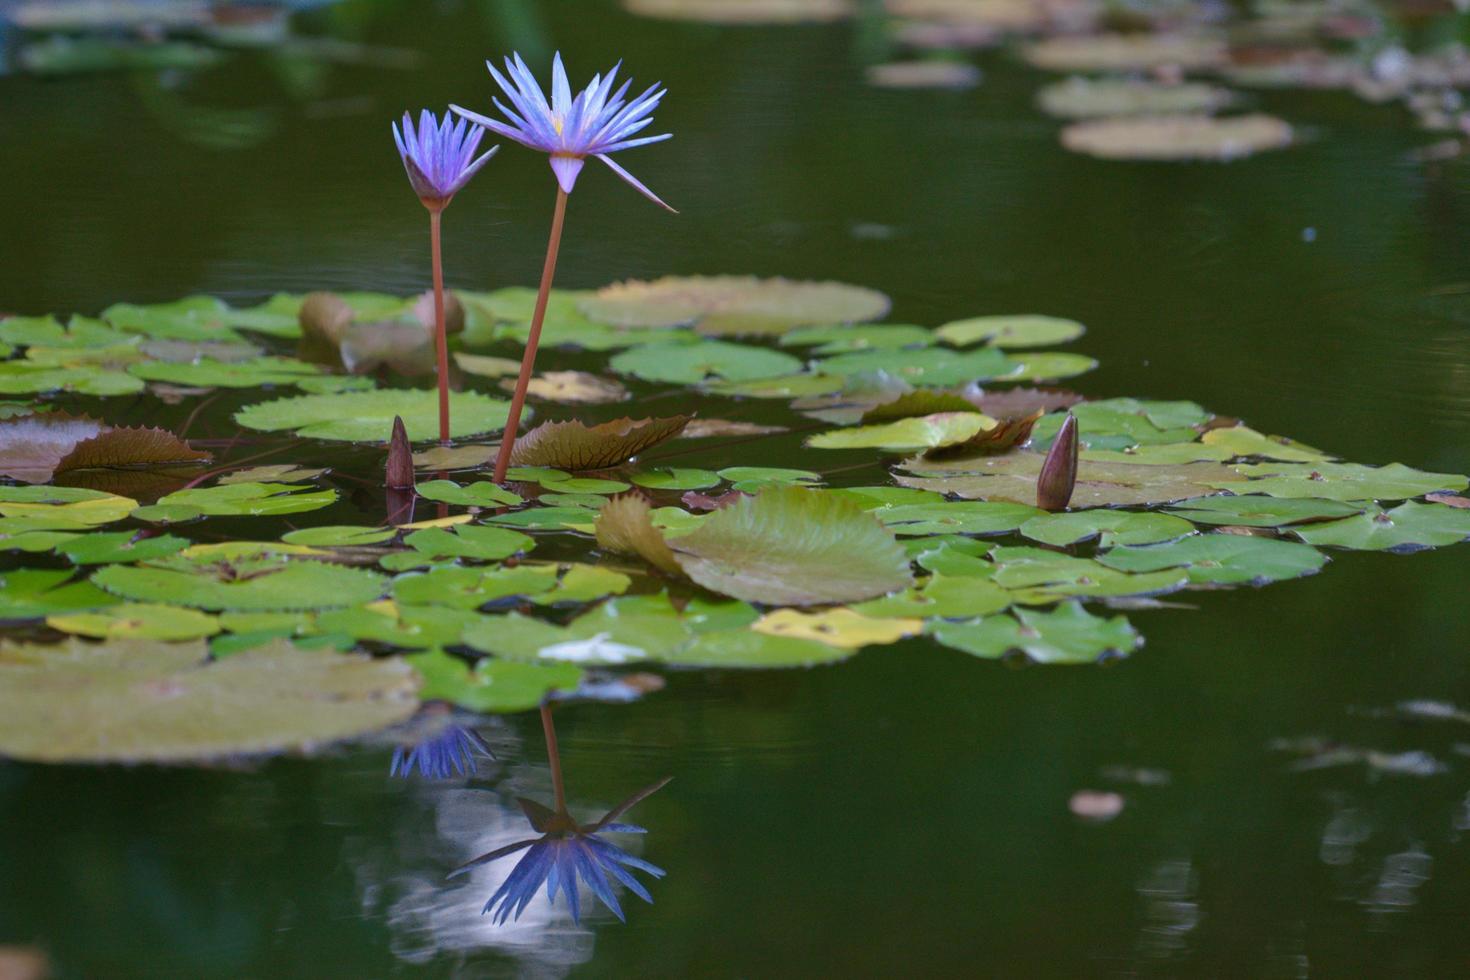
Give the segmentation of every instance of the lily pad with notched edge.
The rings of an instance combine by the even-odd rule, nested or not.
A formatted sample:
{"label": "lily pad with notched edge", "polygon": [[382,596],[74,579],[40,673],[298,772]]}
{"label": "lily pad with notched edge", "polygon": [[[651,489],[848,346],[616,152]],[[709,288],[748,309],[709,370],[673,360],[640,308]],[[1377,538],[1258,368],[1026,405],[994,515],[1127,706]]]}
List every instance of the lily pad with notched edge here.
{"label": "lily pad with notched edge", "polygon": [[[361,442],[385,442],[390,434],[395,416],[402,417],[411,441],[438,437],[438,394],[431,390],[384,389],[369,391],[290,397],[248,406],[235,413],[235,421],[248,428],[269,431],[295,430],[302,437]],[[509,408],[506,402],[473,392],[450,392],[451,436],[460,438],[502,428]]]}
{"label": "lily pad with notched edge", "polygon": [[472,667],[464,660],[438,649],[404,658],[425,681],[419,695],[424,699],[446,701],[468,710],[486,713],[507,713],[535,709],[550,692],[575,690],[583,677],[582,669],[568,664],[532,664],[488,658],[482,659]]}
{"label": "lily pad with notched edge", "polygon": [[179,762],[311,748],[399,723],[417,711],[418,677],[401,660],[296,648],[280,642],[211,662],[203,643],[164,644],[153,641],[112,641],[98,645],[74,640],[57,645],[0,646],[0,754],[37,762]]}
{"label": "lily pad with notched edge", "polygon": [[[530,379],[527,390],[528,398],[567,404],[607,404],[627,399],[629,394],[626,388],[618,382],[602,378],[586,372],[568,370],[564,371],[549,371]],[[512,392],[516,386],[514,380],[508,378],[500,386]]]}
{"label": "lily pad with notched edge", "polygon": [[[1071,501],[1072,507],[1133,506],[1171,502],[1236,487],[1247,490],[1243,475],[1225,464],[1209,462],[1188,463],[1174,466],[1092,462],[1080,460],[1076,485]],[[1020,451],[1003,456],[934,461],[917,458],[906,461],[903,468],[921,475],[896,477],[901,485],[973,499],[1035,503],[1036,482],[1044,457],[1041,453]]]}
{"label": "lily pad with notched edge", "polygon": [[1194,526],[1187,520],[1165,514],[1129,512],[1105,509],[1092,509],[1067,513],[1044,514],[1021,525],[1020,532],[1033,540],[1056,546],[1066,546],[1101,536],[1101,546],[1154,544],[1183,537],[1194,533]]}
{"label": "lily pad with notched edge", "polygon": [[1326,563],[1325,555],[1306,545],[1273,539],[1242,535],[1212,533],[1189,537],[1165,544],[1115,547],[1099,555],[1097,561],[1110,567],[1137,573],[1148,573],[1171,568],[1184,568],[1194,584],[1261,584],[1313,574]]}
{"label": "lily pad with notched edge", "polygon": [[1199,83],[1170,84],[1126,79],[1093,79],[1076,76],[1046,86],[1037,93],[1038,106],[1050,116],[1074,119],[1101,117],[1148,116],[1188,113],[1209,113],[1228,107],[1236,101],[1235,93],[1221,87]]}
{"label": "lily pad with notched edge", "polygon": [[136,639],[172,642],[205,638],[219,633],[221,629],[216,617],[193,609],[161,604],[121,603],[95,611],[51,615],[45,620],[48,626],[61,632],[103,639]]}
{"label": "lily pad with notched edge", "polygon": [[988,347],[962,352],[933,347],[892,351],[872,350],[837,355],[817,362],[816,370],[823,374],[848,376],[880,372],[886,372],[910,384],[925,386],[949,386],[1006,378],[1018,374],[1022,366],[998,349]]}
{"label": "lily pad with notched edge", "polygon": [[965,347],[984,342],[996,347],[1009,348],[1042,347],[1065,343],[1080,337],[1085,331],[1083,325],[1072,320],[1042,315],[1025,315],[1017,316],[996,315],[970,318],[946,323],[935,330],[939,338],[949,344]]}
{"label": "lily pad with notched edge", "polygon": [[13,569],[0,573],[0,622],[39,619],[55,614],[97,609],[115,604],[119,601],[85,580],[72,580],[73,570]]}
{"label": "lily pad with notched edge", "polygon": [[1365,506],[1326,499],[1276,497],[1244,492],[1249,487],[1241,487],[1238,495],[1232,494],[1180,501],[1166,512],[1185,518],[1197,524],[1254,527],[1276,527],[1348,517],[1360,513]]}
{"label": "lily pad with notched edge", "polygon": [[777,378],[793,374],[801,369],[802,363],[791,355],[769,349],[720,341],[707,340],[692,344],[655,344],[636,347],[614,356],[608,364],[614,371],[639,377],[645,380],[678,384],[697,384],[709,378],[719,378],[731,382],[745,382]]}
{"label": "lily pad with notched edge", "polygon": [[1466,488],[1470,481],[1463,475],[1426,472],[1395,463],[1380,467],[1346,463],[1264,463],[1239,465],[1233,468],[1249,482],[1224,488],[1237,493],[1263,494],[1287,498],[1309,497],[1342,501],[1407,499],[1435,491],[1458,491]]}
{"label": "lily pad with notched edge", "polygon": [[1110,654],[1126,655],[1142,645],[1142,639],[1123,616],[1104,618],[1087,613],[1078,602],[1065,602],[1050,612],[1016,609],[1013,616],[994,616],[967,623],[940,624],[931,633],[939,643],[985,659],[999,659],[1014,651],[1035,662],[1046,664],[1072,664],[1095,663]]}
{"label": "lily pad with notched edge", "polygon": [[619,327],[669,327],[731,318],[772,323],[775,332],[810,324],[852,323],[877,319],[888,312],[888,297],[871,289],[834,282],[812,282],[737,276],[695,276],[667,277],[649,282],[631,281],[610,285],[581,300],[580,311],[595,320]]}
{"label": "lily pad with notched edge", "polygon": [[1117,117],[1091,120],[1070,124],[1061,134],[1062,146],[1072,151],[1104,159],[1167,161],[1202,160],[1231,161],[1269,150],[1282,149],[1291,145],[1294,139],[1292,127],[1280,118],[1258,113],[1229,117],[1186,114],[1137,118]]}
{"label": "lily pad with notched edge", "polygon": [[1387,511],[1375,507],[1364,513],[1341,520],[1295,528],[1292,532],[1310,545],[1347,548],[1357,550],[1381,550],[1405,552],[1454,544],[1470,538],[1470,511],[1437,503],[1421,503],[1407,501]]}
{"label": "lily pad with notched edge", "polygon": [[434,480],[417,484],[414,488],[417,495],[425,499],[461,506],[488,508],[507,506],[516,506],[524,502],[522,497],[487,480],[479,480],[462,486],[449,480]]}
{"label": "lily pad with notched edge", "polygon": [[166,495],[158,500],[158,506],[175,506],[191,508],[206,516],[247,516],[280,515],[312,511],[332,504],[338,498],[335,490],[288,484],[241,482],[202,488],[190,488]]}
{"label": "lily pad with notched edge", "polygon": [[92,583],[120,597],[140,602],[171,603],[212,610],[264,611],[330,608],[360,604],[380,598],[388,581],[376,572],[313,561],[278,557],[204,566],[188,571],[151,565],[108,565],[93,575]]}
{"label": "lily pad with notched edge", "polygon": [[753,631],[773,636],[807,639],[854,651],[872,645],[884,645],[921,634],[924,628],[923,619],[870,618],[848,608],[839,607],[817,612],[806,612],[794,609],[781,609],[768,612],[749,628]]}
{"label": "lily pad with notched edge", "polygon": [[999,501],[944,501],[933,503],[911,504],[878,508],[870,511],[899,536],[923,536],[943,534],[998,534],[1014,531],[1029,520],[1045,512],[1028,504]]}
{"label": "lily pad with notched edge", "polygon": [[791,331],[780,338],[780,345],[784,347],[809,347],[811,354],[821,355],[842,353],[872,349],[888,350],[906,347],[921,347],[933,345],[936,340],[934,332],[927,327],[905,324],[861,324],[802,327]]}
{"label": "lily pad with notched edge", "polygon": [[832,449],[874,448],[894,452],[909,452],[961,443],[996,426],[994,420],[971,409],[962,412],[947,412],[901,419],[896,421],[834,430],[817,434],[806,439],[807,445],[813,448]]}
{"label": "lily pad with notched edge", "polygon": [[124,519],[137,505],[137,501],[117,495],[83,488],[44,486],[0,486],[0,518],[30,518],[47,524],[46,529],[70,529],[105,524]]}

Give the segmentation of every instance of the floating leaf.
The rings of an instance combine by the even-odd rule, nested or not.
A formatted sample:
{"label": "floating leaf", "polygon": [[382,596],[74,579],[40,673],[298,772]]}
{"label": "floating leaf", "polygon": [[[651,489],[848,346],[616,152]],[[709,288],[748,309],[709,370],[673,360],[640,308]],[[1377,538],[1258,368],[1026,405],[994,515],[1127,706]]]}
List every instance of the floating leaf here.
{"label": "floating leaf", "polygon": [[1032,547],[996,548],[990,556],[998,567],[992,579],[996,584],[1015,591],[1019,602],[1042,603],[1069,596],[1112,597],[1149,595],[1173,591],[1183,586],[1187,580],[1185,573],[1166,564],[1160,567],[1166,570],[1134,574],[1111,568],[1093,559],[1077,557]]}
{"label": "floating leaf", "polygon": [[[1224,464],[1203,462],[1169,466],[1080,461],[1076,484],[1071,503],[1072,507],[1133,506],[1171,502],[1229,488],[1250,489],[1242,475]],[[905,468],[922,476],[897,476],[899,484],[966,498],[1024,503],[1036,501],[1036,482],[1044,457],[1036,452],[1014,452],[1005,456],[941,461],[914,459],[904,463]]]}
{"label": "floating leaf", "polygon": [[722,480],[717,473],[708,470],[676,467],[647,470],[634,473],[628,477],[637,486],[655,490],[685,490],[704,489],[718,485]]}
{"label": "floating leaf", "polygon": [[841,353],[872,349],[887,350],[913,346],[920,347],[933,345],[936,339],[933,331],[923,326],[900,324],[863,324],[859,325],[829,325],[798,328],[780,337],[780,345],[784,347],[813,347],[811,353],[821,355]]}
{"label": "floating leaf", "polygon": [[1250,481],[1242,485],[1226,487],[1234,492],[1260,494],[1286,498],[1309,497],[1342,501],[1407,499],[1435,491],[1456,491],[1465,489],[1470,482],[1465,476],[1421,471],[1396,463],[1380,467],[1343,463],[1292,464],[1263,463],[1239,465],[1233,468]]}
{"label": "floating leaf", "polygon": [[[986,615],[1004,610],[1017,601],[1014,594],[986,578],[935,573],[919,586],[881,598],[858,604],[852,607],[855,612],[871,617],[928,618],[961,618]],[[987,574],[993,573],[993,565],[986,569]]]}
{"label": "floating leaf", "polygon": [[286,484],[244,482],[218,485],[213,487],[184,489],[160,498],[158,505],[187,507],[207,516],[255,516],[299,513],[319,509],[337,501],[337,492],[332,489],[316,490],[308,487]]}
{"label": "floating leaf", "polygon": [[946,412],[918,417],[904,418],[893,422],[823,432],[808,438],[807,444],[813,448],[838,449],[875,448],[893,452],[908,451],[967,443],[978,433],[985,433],[995,427],[995,421],[970,409],[962,412]]}
{"label": "floating leaf", "polygon": [[1182,114],[1183,115],[1131,118],[1122,117],[1091,120],[1070,124],[1060,135],[1066,149],[1104,159],[1169,161],[1200,160],[1231,161],[1261,152],[1290,146],[1295,138],[1291,126],[1278,118],[1262,114],[1254,114],[1223,118]]}
{"label": "floating leaf", "polygon": [[773,467],[743,466],[731,466],[718,471],[718,475],[728,481],[738,484],[777,484],[818,483],[822,480],[820,474],[807,470]]}
{"label": "floating leaf", "polygon": [[639,556],[661,571],[677,575],[682,574],[682,569],[662,534],[652,523],[649,503],[636,493],[613,498],[596,516],[595,532],[598,546],[608,551]]}
{"label": "floating leaf", "polygon": [[593,426],[575,420],[543,423],[515,440],[510,462],[519,467],[533,466],[583,470],[604,469],[619,465],[648,449],[677,436],[691,418],[687,414],[666,418],[620,419]]}
{"label": "floating leaf", "polygon": [[[381,443],[387,439],[395,416],[401,416],[413,441],[438,437],[438,396],[436,391],[398,389],[290,397],[248,406],[235,414],[236,421],[248,428],[268,431],[295,430],[299,436],[322,439]],[[508,403],[473,392],[450,392],[451,436],[462,437],[499,429],[507,417]]]}
{"label": "floating leaf", "polygon": [[491,526],[461,524],[452,529],[428,528],[412,532],[404,540],[405,544],[424,555],[436,558],[466,558],[487,561],[498,561],[534,547],[534,539],[518,532]]}
{"label": "floating leaf", "polygon": [[1061,389],[1047,388],[1017,387],[1008,389],[984,391],[969,395],[968,400],[981,411],[995,418],[1008,418],[1025,417],[1036,411],[1051,412],[1072,407],[1083,401],[1083,395]]}
{"label": "floating leaf", "polygon": [[668,605],[666,597],[652,596],[641,602],[638,598],[608,600],[562,627],[514,613],[464,631],[464,642],[473,648],[511,660],[542,663],[553,662],[587,665],[624,664],[664,657],[689,642],[693,635],[690,629]]}
{"label": "floating leaf", "polygon": [[1020,527],[1021,533],[1033,540],[1056,546],[1066,546],[1101,536],[1101,546],[1154,544],[1194,534],[1194,526],[1187,520],[1165,514],[1139,513],[1100,509],[1049,514],[1031,519]]}
{"label": "floating leaf", "polygon": [[[1276,527],[1345,517],[1360,513],[1361,506],[1331,500],[1308,498],[1281,498],[1251,493],[1238,495],[1218,496],[1182,501],[1169,509],[1168,513],[1183,517],[1197,524],[1242,526],[1247,527]],[[1237,489],[1243,491],[1250,488],[1243,486]]]}
{"label": "floating leaf", "polygon": [[446,470],[474,469],[485,466],[494,460],[497,454],[498,445],[471,445],[454,446],[435,446],[423,452],[414,454],[413,458],[415,469]]}
{"label": "floating leaf", "polygon": [[943,59],[928,59],[871,65],[866,69],[865,76],[868,84],[881,88],[904,89],[969,89],[979,83],[981,76],[980,69],[966,62]]}
{"label": "floating leaf", "polygon": [[268,385],[289,385],[318,374],[320,370],[317,366],[291,358],[279,357],[261,357],[244,361],[221,361],[205,359],[183,363],[149,361],[131,365],[128,373],[145,380],[200,387],[246,388]]}
{"label": "floating leaf", "polygon": [[695,530],[669,542],[681,567],[695,582],[719,593],[746,600],[782,605],[804,605],[858,601],[906,587],[911,581],[906,555],[883,524],[844,499],[795,487],[773,488],[714,512]]}
{"label": "floating leaf", "polygon": [[76,565],[123,563],[146,561],[175,554],[190,545],[187,539],[169,535],[150,537],[140,537],[131,531],[93,533],[74,537],[58,547],[57,551]]}
{"label": "floating leaf", "polygon": [[223,484],[246,483],[300,483],[315,480],[327,472],[325,469],[303,468],[293,464],[272,465],[248,467],[235,470],[219,478],[218,483]]}
{"label": "floating leaf", "polygon": [[0,419],[0,475],[25,482],[38,483],[47,482],[59,462],[77,443],[94,437],[105,428],[101,422],[85,417],[75,417],[59,412],[38,415],[28,414]]}
{"label": "floating leaf", "polygon": [[118,601],[86,581],[72,581],[72,570],[14,569],[0,573],[0,622],[38,619],[55,614],[97,609],[114,604]]}
{"label": "floating leaf", "polygon": [[884,371],[915,385],[949,386],[1008,377],[1020,371],[1020,365],[995,348],[984,348],[960,353],[938,348],[893,351],[873,350],[839,355],[817,362],[818,371],[831,375],[854,375]]}
{"label": "floating leaf", "polygon": [[614,356],[608,364],[615,371],[636,376],[651,381],[679,384],[697,384],[713,377],[739,382],[782,377],[800,370],[801,362],[788,354],[763,348],[718,341],[708,340],[693,344],[653,344],[637,347]]}
{"label": "floating leaf", "polygon": [[[627,389],[618,382],[605,379],[585,372],[570,371],[550,371],[530,379],[527,390],[529,398],[568,404],[605,404],[624,400],[630,396]],[[504,389],[513,391],[515,386],[513,380],[507,379],[501,384]]]}
{"label": "floating leaf", "polygon": [[836,21],[853,14],[852,0],[623,0],[623,5],[629,12],[640,16],[726,25],[787,24]]}
{"label": "floating leaf", "polygon": [[104,639],[135,639],[165,641],[178,641],[199,639],[219,633],[221,629],[216,617],[192,609],[156,604],[121,603],[93,612],[81,612],[47,616],[48,627],[67,633]]}
{"label": "floating leaf", "polygon": [[1012,353],[1014,368],[1004,379],[1011,381],[1054,381],[1077,376],[1095,370],[1099,363],[1096,359],[1075,353],[1040,351],[1020,351]]}
{"label": "floating leaf", "polygon": [[417,710],[417,677],[400,661],[293,648],[288,644],[274,644],[211,663],[203,643],[164,644],[153,641],[114,641],[98,646],[75,640],[61,645],[0,646],[0,754],[38,762],[176,762],[309,748],[402,722]]}
{"label": "floating leaf", "polygon": [[785,374],[775,377],[743,381],[714,382],[705,386],[708,393],[725,396],[776,399],[787,399],[818,396],[842,390],[847,382],[843,377],[808,373],[798,374]]}
{"label": "floating leaf", "polygon": [[864,425],[943,413],[975,413],[977,409],[973,402],[955,393],[933,389],[923,388],[907,392],[893,399],[884,401],[862,411],[859,421]]}
{"label": "floating leaf", "polygon": [[1325,462],[1331,458],[1320,451],[1282,437],[1264,435],[1246,426],[1236,426],[1211,429],[1202,435],[1201,440],[1205,445],[1225,450],[1233,456],[1248,456],[1287,462]]}
{"label": "floating leaf", "polygon": [[492,378],[514,377],[519,373],[520,361],[508,358],[478,355],[456,352],[452,355],[457,365],[468,374]]}
{"label": "floating leaf", "polygon": [[354,547],[369,546],[393,539],[398,532],[394,528],[346,526],[318,526],[291,531],[283,535],[282,540],[287,543],[313,547]]}
{"label": "floating leaf", "polygon": [[1165,544],[1113,548],[1100,555],[1098,561],[1110,567],[1133,572],[1152,572],[1169,568],[1185,568],[1193,584],[1261,584],[1316,573],[1327,559],[1311,547],[1296,543],[1258,537],[1213,533],[1193,536]]}
{"label": "floating leaf", "polygon": [[793,636],[847,649],[857,649],[872,645],[895,644],[908,636],[916,636],[923,632],[923,619],[870,619],[847,608],[834,608],[816,613],[804,613],[800,610],[777,610],[767,613],[751,625],[751,629],[774,636]]}
{"label": "floating leaf", "polygon": [[56,367],[25,360],[0,361],[0,394],[38,393],[61,390],[87,395],[104,396],[132,394],[144,390],[145,384],[143,380],[120,371],[86,367]]}
{"label": "floating leaf", "polygon": [[947,343],[961,347],[983,342],[994,346],[1006,348],[1024,348],[1049,346],[1068,342],[1081,336],[1085,331],[1083,325],[1072,320],[1040,315],[1017,316],[982,316],[946,323],[935,331],[938,337]]}
{"label": "floating leaf", "polygon": [[536,708],[552,691],[570,691],[578,688],[583,676],[582,669],[566,664],[531,664],[487,658],[482,659],[471,668],[465,661],[438,650],[405,658],[425,681],[419,695],[423,698],[449,702],[472,711],[487,713],[509,713]]}
{"label": "floating leaf", "polygon": [[417,484],[414,489],[420,497],[461,506],[488,508],[519,505],[524,502],[522,497],[487,480],[476,481],[462,486],[448,480],[435,480]]}
{"label": "floating leaf", "polygon": [[1002,420],[966,439],[951,443],[942,443],[930,449],[924,454],[926,458],[935,459],[1005,454],[1029,441],[1032,430],[1042,413],[1038,411],[1029,416]]}
{"label": "floating leaf", "polygon": [[686,439],[718,437],[755,436],[785,432],[787,427],[776,425],[768,425],[736,420],[705,418],[693,418],[678,437]]}
{"label": "floating leaf", "polygon": [[1419,503],[1408,501],[1386,511],[1376,508],[1346,519],[1297,528],[1294,533],[1310,545],[1348,548],[1356,550],[1385,550],[1403,552],[1453,544],[1470,538],[1470,512],[1437,503]]}
{"label": "floating leaf", "polygon": [[686,644],[660,658],[665,662],[682,666],[712,669],[767,669],[809,667],[845,659],[852,654],[850,649],[800,637],[771,635],[767,633],[743,629],[739,630],[720,630],[698,633]]}
{"label": "floating leaf", "polygon": [[611,285],[582,300],[580,310],[593,319],[620,327],[670,327],[718,318],[740,318],[770,321],[778,331],[808,324],[850,323],[878,319],[888,312],[889,299],[876,291],[834,282],[810,282],[737,276],[667,277],[650,282],[632,281]]}
{"label": "floating leaf", "polygon": [[1037,93],[1038,106],[1049,115],[1066,118],[1077,118],[1166,115],[1182,113],[1211,113],[1232,105],[1236,100],[1234,93],[1221,87],[1199,83],[1168,84],[1126,79],[1093,79],[1075,76],[1046,86]]}
{"label": "floating leaf", "polygon": [[1194,70],[1222,67],[1227,61],[1227,49],[1222,39],[1212,36],[1142,32],[1126,34],[1106,34],[1051,37],[1026,47],[1024,58],[1035,67],[1058,72],[1124,72],[1163,68]]}
{"label": "floating leaf", "polygon": [[935,639],[943,645],[986,659],[998,659],[1014,651],[1023,654],[1032,661],[1045,664],[1071,664],[1094,663],[1111,654],[1125,655],[1142,645],[1142,639],[1124,617],[1102,618],[1088,613],[1077,602],[1065,602],[1051,612],[1017,609],[1012,616],[987,617],[974,622],[939,625],[933,632]]}
{"label": "floating leaf", "polygon": [[1031,505],[1018,502],[943,502],[883,507],[872,512],[898,535],[919,536],[942,534],[997,534],[1013,531],[1043,512]]}
{"label": "floating leaf", "polygon": [[149,565],[128,566],[108,565],[93,575],[93,583],[122,598],[149,603],[166,602],[213,610],[287,610],[329,608],[359,604],[378,599],[386,587],[386,580],[374,572],[317,562],[276,558],[246,562],[239,566],[228,563],[187,571]]}
{"label": "floating leaf", "polygon": [[553,566],[536,566],[523,565],[511,568],[469,568],[450,566],[435,568],[425,572],[411,572],[397,576],[392,583],[393,599],[404,605],[448,606],[455,609],[472,610],[491,602],[509,597],[534,595],[553,589],[557,582],[557,569]]}
{"label": "floating leaf", "polygon": [[137,502],[129,498],[90,489],[41,486],[22,487],[0,486],[0,517],[10,518],[27,517],[45,521],[48,529],[70,529],[104,524],[123,519],[137,506]]}

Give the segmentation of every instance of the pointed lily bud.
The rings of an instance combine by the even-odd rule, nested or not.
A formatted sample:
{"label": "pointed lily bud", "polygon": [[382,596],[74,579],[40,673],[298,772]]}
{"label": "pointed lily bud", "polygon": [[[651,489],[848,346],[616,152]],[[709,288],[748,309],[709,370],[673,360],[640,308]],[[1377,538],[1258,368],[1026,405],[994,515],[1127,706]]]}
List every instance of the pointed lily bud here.
{"label": "pointed lily bud", "polygon": [[1045,511],[1056,512],[1065,510],[1074,492],[1077,477],[1079,444],[1076,418],[1068,413],[1042,465],[1037,482],[1037,506]]}
{"label": "pointed lily bud", "polygon": [[385,485],[391,489],[412,489],[414,485],[414,477],[412,451],[402,418],[395,415],[391,437],[389,441]]}

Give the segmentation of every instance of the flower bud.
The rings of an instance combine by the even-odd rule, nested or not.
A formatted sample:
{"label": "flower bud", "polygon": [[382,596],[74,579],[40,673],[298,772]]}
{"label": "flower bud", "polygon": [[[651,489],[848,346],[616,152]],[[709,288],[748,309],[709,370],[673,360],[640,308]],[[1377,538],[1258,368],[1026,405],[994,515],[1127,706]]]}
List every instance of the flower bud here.
{"label": "flower bud", "polygon": [[414,472],[411,448],[403,421],[400,416],[395,416],[391,435],[388,446],[385,485],[391,489],[412,489],[414,485]]}
{"label": "flower bud", "polygon": [[1050,512],[1064,511],[1067,507],[1074,492],[1077,477],[1079,445],[1076,418],[1068,413],[1043,463],[1037,479],[1037,507]]}

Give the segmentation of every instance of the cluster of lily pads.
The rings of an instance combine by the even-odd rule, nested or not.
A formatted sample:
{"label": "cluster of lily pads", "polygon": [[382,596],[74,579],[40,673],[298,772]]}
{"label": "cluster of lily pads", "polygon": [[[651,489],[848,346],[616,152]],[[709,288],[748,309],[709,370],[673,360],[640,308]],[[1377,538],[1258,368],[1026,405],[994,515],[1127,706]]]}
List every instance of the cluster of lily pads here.
{"label": "cluster of lily pads", "polygon": [[[1351,463],[1184,402],[1102,398],[1031,384],[1083,374],[1096,362],[1058,347],[1083,335],[1081,324],[1050,316],[980,316],[935,326],[882,322],[890,303],[872,289],[721,275],[552,292],[542,345],[604,353],[612,375],[551,370],[530,391],[545,421],[515,439],[508,482],[497,486],[485,472],[507,407],[497,393],[525,336],[532,290],[461,291],[454,445],[425,448],[409,506],[384,505],[385,519],[345,523],[307,518],[343,507],[338,480],[312,457],[318,440],[352,443],[376,465],[396,415],[416,442],[437,436],[435,393],[403,388],[383,361],[362,375],[290,355],[320,344],[323,306],[344,314],[338,342],[360,323],[431,342],[416,300],[375,295],[285,296],[242,310],[205,296],[150,306],[119,304],[95,318],[0,320],[3,390],[18,398],[0,410],[0,620],[0,753],[37,760],[183,759],[307,747],[396,724],[429,699],[483,712],[520,711],[635,664],[672,668],[778,668],[834,663],[863,649],[921,636],[980,658],[1091,664],[1132,653],[1142,640],[1120,609],[1143,608],[1177,592],[1261,584],[1317,573],[1333,549],[1408,551],[1470,538],[1465,476]],[[290,387],[308,392],[263,394],[233,416],[259,436],[230,463],[159,429],[112,427],[74,411],[74,394],[198,397],[212,387]],[[1037,507],[1040,465],[1068,414],[1081,434],[1076,482],[1066,511]],[[714,468],[666,464],[673,439],[741,433]],[[752,438],[804,440],[806,469],[740,464],[766,455]],[[631,399],[679,406],[676,415],[583,419]],[[757,403],[765,420],[789,404],[785,427],[729,419]],[[265,443],[294,461],[247,465]]]}

